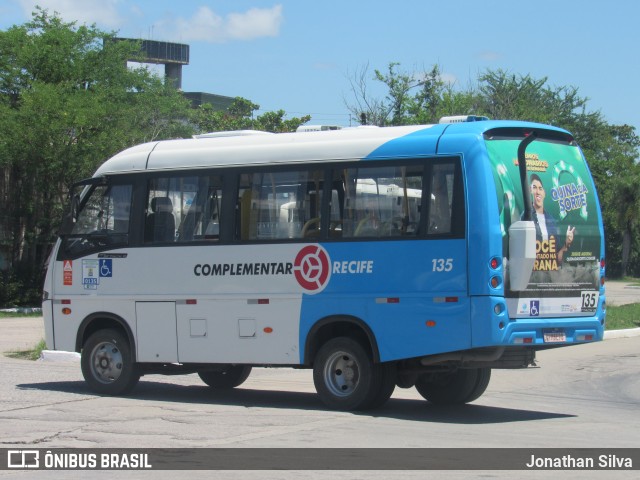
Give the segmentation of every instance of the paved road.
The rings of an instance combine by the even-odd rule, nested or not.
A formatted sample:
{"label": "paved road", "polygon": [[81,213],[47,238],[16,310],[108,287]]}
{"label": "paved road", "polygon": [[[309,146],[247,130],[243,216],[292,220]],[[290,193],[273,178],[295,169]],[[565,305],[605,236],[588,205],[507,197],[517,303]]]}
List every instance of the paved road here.
{"label": "paved road", "polygon": [[[77,363],[33,362],[0,357],[0,446],[4,448],[115,447],[443,447],[640,447],[640,336],[539,352],[539,367],[525,371],[495,371],[487,393],[473,404],[460,408],[436,408],[423,401],[413,389],[396,391],[386,407],[371,413],[350,413],[326,411],[315,395],[310,372],[287,369],[258,369],[240,389],[230,392],[216,392],[203,385],[196,375],[174,377],[146,376],[127,398],[99,397],[87,391]],[[33,345],[42,335],[40,319],[0,319],[0,351]],[[302,475],[316,479],[336,478],[337,472],[220,472],[213,477],[204,471],[190,474],[192,478],[298,478]],[[383,472],[347,472],[340,478],[425,478],[429,472],[403,472],[391,475]],[[91,476],[110,478],[176,478],[176,472],[156,472],[135,473],[92,472]],[[602,472],[563,472],[562,478],[603,478]],[[57,472],[54,478],[88,478],[80,472]],[[33,478],[23,472],[4,471],[0,478]],[[633,472],[607,472],[607,478],[634,478]],[[512,478],[513,472],[485,472],[489,478]],[[468,478],[468,472],[445,472],[437,477]],[[518,472],[518,478],[540,478],[541,472]]]}
{"label": "paved road", "polygon": [[626,282],[614,281],[610,281],[606,283],[607,304],[616,306],[633,303],[640,303],[640,287]]}

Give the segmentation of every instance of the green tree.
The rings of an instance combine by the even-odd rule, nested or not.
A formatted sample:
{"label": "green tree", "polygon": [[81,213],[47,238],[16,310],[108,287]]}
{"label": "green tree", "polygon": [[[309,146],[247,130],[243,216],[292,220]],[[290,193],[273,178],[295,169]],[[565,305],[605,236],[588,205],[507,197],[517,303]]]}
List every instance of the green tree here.
{"label": "green tree", "polygon": [[75,181],[91,175],[102,161],[121,149],[145,141],[189,135],[192,129],[184,122],[190,105],[180,93],[144,69],[129,70],[125,62],[134,56],[140,47],[132,43],[112,41],[113,36],[95,28],[63,22],[57,15],[50,16],[46,11],[38,9],[29,23],[0,32],[0,244],[10,275],[26,284],[37,285],[42,263],[55,234],[68,187]]}
{"label": "green tree", "polygon": [[192,114],[191,121],[200,133],[237,130],[258,130],[276,133],[293,132],[301,125],[309,121],[311,117],[307,115],[302,117],[294,117],[290,119],[285,119],[287,113],[283,110],[267,112],[254,118],[254,114],[260,107],[251,101],[238,96],[226,111],[215,111],[210,104],[204,104]]}
{"label": "green tree", "polygon": [[603,208],[607,244],[608,272],[624,276],[630,273],[640,275],[640,165],[638,161],[638,148],[640,148],[640,139],[636,134],[634,128],[628,125],[616,126],[608,125],[601,134],[599,142],[602,146],[591,158],[591,167],[599,192]]}
{"label": "green tree", "polygon": [[386,94],[381,98],[370,95],[368,65],[359,70],[350,80],[354,103],[347,103],[347,107],[353,116],[359,119],[365,119],[367,124],[380,126],[413,124],[420,123],[431,123],[439,112],[439,106],[445,84],[440,77],[439,67],[435,65],[430,71],[417,74],[399,71],[400,64],[396,62],[391,62],[384,73],[378,69],[374,70],[373,80],[382,83],[386,89]]}

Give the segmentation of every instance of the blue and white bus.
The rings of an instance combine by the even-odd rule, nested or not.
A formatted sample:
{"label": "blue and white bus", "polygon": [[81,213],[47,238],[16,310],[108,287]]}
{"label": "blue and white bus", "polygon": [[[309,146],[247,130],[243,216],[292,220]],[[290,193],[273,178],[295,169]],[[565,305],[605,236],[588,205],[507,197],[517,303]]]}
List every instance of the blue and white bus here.
{"label": "blue and white bus", "polygon": [[106,161],[92,178],[78,183],[46,276],[43,307],[48,349],[81,352],[82,373],[93,391],[114,395],[129,392],[143,374],[196,372],[212,388],[234,388],[246,380],[254,366],[311,368],[319,398],[330,408],[352,410],[382,406],[396,388],[414,387],[429,403],[460,404],[475,400],[486,390],[492,369],[531,367],[537,350],[602,340],[605,320],[603,227],[598,198],[583,155],[569,132],[537,123],[482,120],[478,121],[387,128],[367,127],[282,134],[244,131],[149,143],[130,148]]}

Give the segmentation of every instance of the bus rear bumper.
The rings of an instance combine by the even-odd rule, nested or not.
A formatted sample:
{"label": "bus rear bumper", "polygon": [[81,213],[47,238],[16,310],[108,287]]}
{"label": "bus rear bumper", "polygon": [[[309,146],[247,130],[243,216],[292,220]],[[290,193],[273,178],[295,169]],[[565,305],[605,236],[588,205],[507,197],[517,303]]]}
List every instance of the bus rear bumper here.
{"label": "bus rear bumper", "polygon": [[570,345],[604,340],[604,329],[597,320],[586,322],[582,320],[574,322],[569,319],[545,319],[545,321],[528,321],[518,320],[513,322],[505,333],[503,345],[525,345],[541,347]]}
{"label": "bus rear bumper", "polygon": [[491,311],[493,315],[487,329],[473,329],[472,334],[472,347],[525,346],[534,347],[538,349],[555,346],[563,346],[600,341],[604,338],[605,321],[604,298],[601,297],[600,308],[590,316],[542,317],[528,317],[510,318],[504,304],[504,298],[498,297],[474,297],[472,301],[472,312]]}

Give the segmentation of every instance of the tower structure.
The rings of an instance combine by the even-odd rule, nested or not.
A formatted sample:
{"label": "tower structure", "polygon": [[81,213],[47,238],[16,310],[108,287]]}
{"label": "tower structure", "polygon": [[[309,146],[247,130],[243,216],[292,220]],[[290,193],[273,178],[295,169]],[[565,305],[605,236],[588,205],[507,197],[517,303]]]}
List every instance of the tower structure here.
{"label": "tower structure", "polygon": [[141,57],[133,58],[128,61],[164,65],[165,69],[165,77],[170,80],[177,89],[182,89],[182,65],[189,65],[189,45],[185,44],[167,42],[161,41],[121,38],[114,38],[114,41],[124,41],[140,43],[141,46],[140,51]]}

